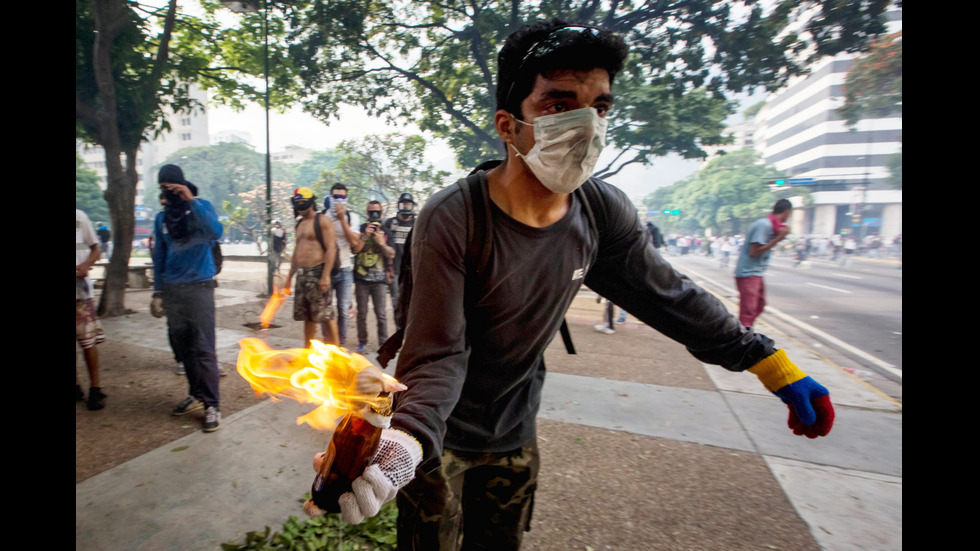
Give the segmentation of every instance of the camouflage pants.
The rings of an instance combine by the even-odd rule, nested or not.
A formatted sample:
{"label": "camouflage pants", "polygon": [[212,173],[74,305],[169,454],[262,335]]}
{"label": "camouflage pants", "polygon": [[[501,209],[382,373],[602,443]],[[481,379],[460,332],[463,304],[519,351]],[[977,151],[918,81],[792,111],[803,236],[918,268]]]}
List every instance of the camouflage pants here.
{"label": "camouflage pants", "polygon": [[453,551],[466,549],[515,550],[520,547],[523,533],[529,530],[534,496],[540,464],[537,442],[533,440],[519,449],[503,453],[485,453],[444,450],[440,466],[427,472],[417,471],[415,479],[398,493],[398,550]]}

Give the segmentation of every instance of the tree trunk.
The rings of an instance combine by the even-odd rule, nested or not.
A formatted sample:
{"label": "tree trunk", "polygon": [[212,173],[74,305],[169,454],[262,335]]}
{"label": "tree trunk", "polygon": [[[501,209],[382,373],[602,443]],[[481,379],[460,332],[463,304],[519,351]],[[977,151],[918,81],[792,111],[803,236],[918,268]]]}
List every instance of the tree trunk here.
{"label": "tree trunk", "polygon": [[[135,161],[136,151],[125,151],[126,164],[124,169],[120,157],[122,153],[118,149],[112,153],[107,147],[106,152],[108,175],[108,182],[105,198],[108,204],[113,231],[113,252],[106,273],[105,284],[103,290],[104,297],[100,302],[104,307],[103,316],[116,316],[131,312],[125,306],[125,292],[128,280],[128,269],[135,229],[135,219],[134,212],[136,189],[138,178]],[[110,162],[110,156],[115,159],[115,163]]]}
{"label": "tree trunk", "polygon": [[114,250],[108,267],[100,307],[102,315],[113,316],[127,313],[124,303],[129,261],[135,224],[134,215],[136,178],[135,165],[135,151],[126,151],[127,162],[124,170],[121,157],[124,152],[119,133],[115,81],[112,72],[111,47],[124,21],[125,3],[113,1],[95,2],[93,12],[97,35],[93,45],[93,68],[101,102],[95,114],[99,131],[99,142],[105,150],[107,177],[107,188],[105,194],[113,227]]}

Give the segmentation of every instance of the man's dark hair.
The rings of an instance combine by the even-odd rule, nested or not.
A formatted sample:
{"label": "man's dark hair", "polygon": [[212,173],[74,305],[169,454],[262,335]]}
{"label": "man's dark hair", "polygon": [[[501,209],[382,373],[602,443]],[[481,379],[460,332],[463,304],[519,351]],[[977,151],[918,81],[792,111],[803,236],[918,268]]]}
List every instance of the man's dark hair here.
{"label": "man's dark hair", "polygon": [[[589,30],[578,30],[587,25],[579,25],[556,19],[522,28],[508,36],[498,55],[498,70],[496,96],[497,110],[504,109],[521,120],[520,104],[531,92],[536,76],[560,70],[587,70],[595,68],[604,68],[608,71],[611,84],[623,66],[629,49],[620,35],[593,27]],[[567,27],[568,31],[558,31]]]}
{"label": "man's dark hair", "polygon": [[370,200],[367,204],[368,207],[375,204],[382,206],[382,211],[383,209],[383,204],[378,200]]}
{"label": "man's dark hair", "polygon": [[785,211],[792,209],[792,204],[789,200],[785,199],[779,199],[775,204],[773,210],[773,214],[779,214]]}
{"label": "man's dark hair", "polygon": [[342,190],[347,191],[347,187],[343,184],[339,182],[336,182],[331,188],[331,192],[335,190],[341,189]]}

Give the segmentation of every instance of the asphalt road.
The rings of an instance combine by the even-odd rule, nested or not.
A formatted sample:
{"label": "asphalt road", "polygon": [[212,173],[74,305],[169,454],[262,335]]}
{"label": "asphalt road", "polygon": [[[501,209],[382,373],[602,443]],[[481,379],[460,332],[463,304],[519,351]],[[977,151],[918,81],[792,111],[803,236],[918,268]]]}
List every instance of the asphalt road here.
{"label": "asphalt road", "polygon": [[[902,267],[895,259],[876,259],[856,258],[847,266],[822,258],[811,259],[802,265],[796,265],[792,256],[773,256],[766,278],[768,306],[760,321],[770,325],[783,334],[819,352],[832,362],[860,377],[883,393],[899,401],[902,397]],[[725,300],[730,310],[737,313],[738,297],[733,277],[736,258],[732,256],[726,268],[716,259],[701,255],[666,256],[678,270]],[[249,255],[259,253],[255,244],[227,244],[222,246],[225,254]],[[773,335],[779,343],[779,335]]]}
{"label": "asphalt road", "polygon": [[[902,272],[900,263],[893,259],[876,259],[856,258],[847,266],[824,258],[812,259],[798,266],[791,256],[775,256],[766,275],[767,309],[762,319],[801,341],[811,345],[843,367],[868,380],[875,379],[883,392],[900,399],[902,375]],[[730,310],[737,311],[738,298],[733,277],[735,258],[731,258],[726,268],[716,259],[700,255],[667,256],[673,266],[700,284],[728,300]]]}

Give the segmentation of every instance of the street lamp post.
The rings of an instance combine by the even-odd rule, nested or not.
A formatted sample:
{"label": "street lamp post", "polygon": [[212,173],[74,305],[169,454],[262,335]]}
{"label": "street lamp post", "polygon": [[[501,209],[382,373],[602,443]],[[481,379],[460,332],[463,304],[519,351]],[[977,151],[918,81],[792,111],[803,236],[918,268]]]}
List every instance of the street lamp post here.
{"label": "street lamp post", "polygon": [[[272,242],[272,196],[270,134],[270,113],[269,64],[268,23],[268,0],[262,0],[261,7],[263,14],[265,93],[266,155],[266,219],[265,223],[266,229],[267,259],[267,295],[271,297],[274,291],[273,284],[275,268],[275,263]],[[247,12],[256,13],[260,10],[259,0],[222,0],[222,4],[235,13],[243,13]]]}

